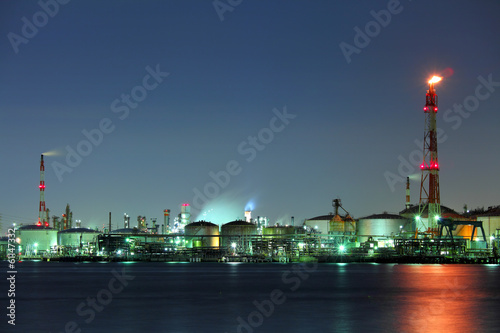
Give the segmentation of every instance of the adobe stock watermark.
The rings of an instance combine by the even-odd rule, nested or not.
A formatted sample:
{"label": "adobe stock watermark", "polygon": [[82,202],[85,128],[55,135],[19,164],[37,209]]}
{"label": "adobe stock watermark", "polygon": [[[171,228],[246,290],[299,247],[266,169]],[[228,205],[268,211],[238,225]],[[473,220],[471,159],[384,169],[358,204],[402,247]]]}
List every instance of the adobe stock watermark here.
{"label": "adobe stock watermark", "polygon": [[34,13],[30,20],[25,15],[21,19],[22,23],[23,23],[20,29],[20,34],[8,32],[7,37],[15,53],[18,54],[20,44],[26,44],[38,34],[39,30],[47,25],[49,21],[49,18],[54,18],[59,13],[60,5],[67,5],[71,0],[39,0],[38,4],[41,10]]}
{"label": "adobe stock watermark", "polygon": [[[74,169],[80,165],[84,158],[90,155],[95,147],[98,147],[103,141],[105,136],[113,132],[116,127],[112,120],[106,117],[101,119],[96,128],[88,130],[84,128],[81,132],[85,138],[79,141],[74,148],[69,145],[65,146],[66,154],[64,164],[54,160],[51,165],[59,181],[62,182],[64,173],[72,173]],[[124,120],[129,116],[131,109],[136,109],[141,102],[145,100],[150,92],[156,89],[170,73],[162,72],[158,63],[155,68],[148,66],[145,69],[147,73],[142,79],[141,84],[135,86],[131,89],[129,94],[122,93],[120,97],[112,101],[110,105],[111,112],[118,114],[119,120]]]}
{"label": "adobe stock watermark", "polygon": [[[261,128],[255,136],[249,136],[237,145],[237,152],[246,159],[243,159],[248,163],[254,161],[260,151],[263,151],[274,139],[276,134],[281,132],[290,124],[290,120],[296,118],[296,115],[288,113],[286,105],[281,111],[275,108],[271,111],[274,115],[270,120],[267,127]],[[207,182],[201,189],[193,188],[194,196],[192,202],[194,208],[200,210],[204,204],[218,196],[222,190],[228,186],[232,178],[240,174],[243,170],[241,163],[233,159],[226,162],[224,169],[217,172],[210,171],[208,174],[212,181]]]}
{"label": "adobe stock watermark", "polygon": [[224,15],[227,12],[233,12],[236,7],[240,5],[243,1],[244,0],[213,0],[212,4],[221,22],[225,20]]}
{"label": "adobe stock watermark", "polygon": [[[120,274],[116,269],[111,272],[113,276],[109,281],[106,288],[103,288],[96,293],[95,297],[87,297],[86,300],[78,304],[75,310],[77,315],[83,318],[86,324],[90,324],[95,318],[97,313],[101,312],[113,301],[113,297],[121,293],[130,281],[134,280],[135,276],[126,274],[124,266]],[[64,331],[60,331],[60,333],[81,333],[82,331],[79,324],[75,321],[68,321],[64,327]]]}
{"label": "adobe stock watermark", "polygon": [[238,316],[236,319],[239,325],[235,328],[237,333],[253,333],[258,328],[263,325],[266,319],[271,317],[275,311],[277,306],[284,304],[287,299],[287,293],[295,292],[299,289],[303,282],[310,278],[310,273],[316,272],[318,265],[317,263],[312,263],[309,265],[305,263],[294,264],[292,269],[283,272],[281,279],[285,286],[285,292],[281,289],[275,289],[271,291],[267,299],[260,300],[255,300],[251,303],[255,306],[255,310],[244,316]]}
{"label": "adobe stock watermark", "polygon": [[[452,130],[457,130],[461,127],[463,120],[469,118],[472,113],[478,110],[480,106],[480,102],[489,99],[496,89],[496,87],[500,87],[500,81],[493,81],[493,74],[489,74],[486,78],[481,75],[477,77],[479,83],[474,90],[474,94],[468,95],[461,104],[453,103],[453,109],[448,109],[443,112],[443,119],[445,123],[451,123]],[[423,159],[423,142],[415,138],[414,142],[418,148],[414,149],[406,158],[400,154],[398,157],[399,164],[396,173],[389,171],[384,172],[384,176],[391,192],[395,192],[395,186],[399,183],[404,183],[407,176],[416,172],[418,167],[421,163]],[[449,138],[445,131],[441,128],[437,128],[436,131],[438,144],[444,143]]]}
{"label": "adobe stock watermark", "polygon": [[363,31],[360,27],[356,26],[353,29],[355,33],[353,40],[353,45],[342,41],[339,46],[348,64],[352,62],[351,58],[353,54],[358,54],[369,45],[372,39],[376,37],[381,33],[382,29],[387,27],[391,22],[393,16],[401,13],[404,9],[399,0],[389,0],[387,4],[387,9],[384,9],[377,11],[371,9],[370,14],[374,19],[366,23]]}

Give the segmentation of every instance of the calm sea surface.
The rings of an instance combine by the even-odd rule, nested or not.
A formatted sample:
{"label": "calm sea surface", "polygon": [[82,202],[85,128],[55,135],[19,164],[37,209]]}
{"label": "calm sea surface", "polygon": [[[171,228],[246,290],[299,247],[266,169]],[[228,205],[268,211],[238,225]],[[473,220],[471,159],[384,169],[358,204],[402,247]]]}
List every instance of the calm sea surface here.
{"label": "calm sea surface", "polygon": [[2,320],[0,332],[218,332],[472,332],[500,332],[500,267],[496,265],[409,265],[369,264],[255,264],[163,263],[69,263],[23,262],[16,264],[16,326],[7,325],[8,283],[2,282]]}

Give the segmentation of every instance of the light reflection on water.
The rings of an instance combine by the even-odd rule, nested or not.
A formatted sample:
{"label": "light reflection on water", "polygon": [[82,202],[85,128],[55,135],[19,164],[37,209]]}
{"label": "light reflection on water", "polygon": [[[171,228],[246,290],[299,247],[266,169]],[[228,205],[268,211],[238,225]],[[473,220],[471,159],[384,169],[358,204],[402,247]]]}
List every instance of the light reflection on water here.
{"label": "light reflection on water", "polygon": [[[27,263],[19,263],[16,294],[17,314],[16,332],[63,332],[66,322],[73,321],[85,332],[334,332],[499,332],[500,267],[496,265],[421,265],[325,264],[302,266],[295,264],[218,264],[196,263],[181,265],[158,263],[136,263],[132,265],[121,263]],[[78,305],[108,286],[113,270],[123,270],[135,278],[100,311],[95,312],[95,319],[88,323],[75,312]],[[276,290],[283,294],[280,304],[270,303]]]}
{"label": "light reflection on water", "polygon": [[[400,281],[396,286],[402,290],[401,300],[396,315],[398,319],[396,329],[402,332],[443,332],[447,331],[472,332],[498,331],[498,323],[495,317],[487,315],[494,309],[499,310],[493,299],[498,298],[499,289],[490,289],[484,288],[482,275],[487,273],[489,268],[482,266],[444,265],[419,265],[417,266],[398,266],[397,270]],[[494,267],[498,278],[498,267]]]}

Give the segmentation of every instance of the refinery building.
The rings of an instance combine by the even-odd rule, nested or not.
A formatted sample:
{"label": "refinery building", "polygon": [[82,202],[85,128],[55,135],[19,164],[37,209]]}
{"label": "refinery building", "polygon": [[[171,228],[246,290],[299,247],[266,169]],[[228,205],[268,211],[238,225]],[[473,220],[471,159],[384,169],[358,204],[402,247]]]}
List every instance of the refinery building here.
{"label": "refinery building", "polygon": [[[316,261],[321,262],[371,261],[386,262],[489,262],[498,263],[498,252],[500,232],[500,205],[472,213],[465,210],[462,214],[441,204],[439,176],[440,170],[437,145],[436,120],[438,105],[436,86],[442,79],[435,76],[429,80],[423,111],[425,121],[423,147],[423,159],[420,165],[421,174],[418,203],[411,205],[409,177],[407,179],[405,204],[402,211],[389,213],[383,210],[357,219],[347,211],[339,198],[332,200],[333,212],[309,218],[300,223],[295,223],[293,216],[289,224],[277,224],[262,216],[253,219],[250,211],[246,211],[244,220],[227,221],[220,226],[212,221],[191,221],[191,206],[187,203],[181,204],[179,214],[171,219],[171,209],[163,209],[163,222],[141,216],[137,216],[137,224],[132,225],[128,214],[123,215],[123,228],[112,229],[111,211],[108,217],[108,227],[100,231],[81,227],[79,220],[73,226],[73,215],[68,204],[62,216],[49,219],[49,211],[45,205],[44,159],[41,155],[39,188],[40,194],[38,223],[21,226],[16,229],[17,255],[22,259],[75,260],[216,261],[269,262],[273,261],[286,262]],[[7,254],[7,239],[3,237],[0,241],[0,257]]]}

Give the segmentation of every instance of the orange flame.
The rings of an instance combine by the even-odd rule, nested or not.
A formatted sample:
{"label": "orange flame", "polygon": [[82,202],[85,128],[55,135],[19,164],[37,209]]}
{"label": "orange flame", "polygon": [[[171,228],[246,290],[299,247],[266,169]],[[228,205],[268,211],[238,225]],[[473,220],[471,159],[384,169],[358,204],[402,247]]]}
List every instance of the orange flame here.
{"label": "orange flame", "polygon": [[427,82],[430,84],[436,83],[442,80],[442,77],[434,76]]}

